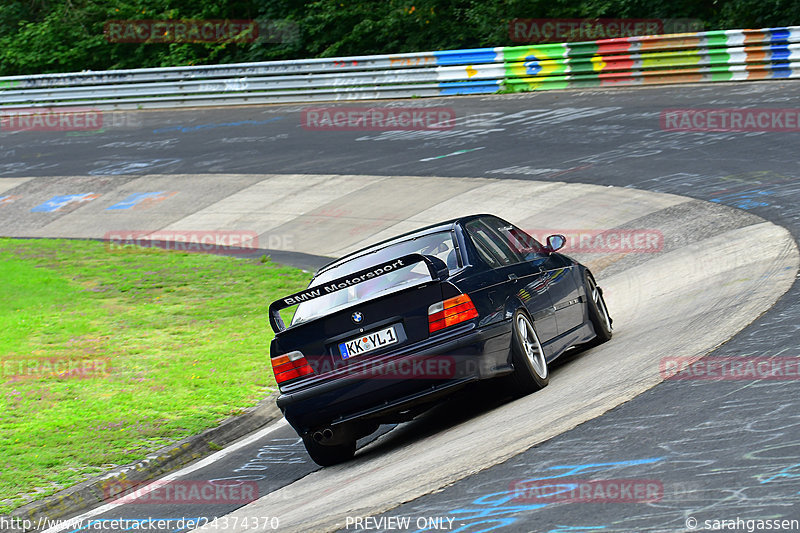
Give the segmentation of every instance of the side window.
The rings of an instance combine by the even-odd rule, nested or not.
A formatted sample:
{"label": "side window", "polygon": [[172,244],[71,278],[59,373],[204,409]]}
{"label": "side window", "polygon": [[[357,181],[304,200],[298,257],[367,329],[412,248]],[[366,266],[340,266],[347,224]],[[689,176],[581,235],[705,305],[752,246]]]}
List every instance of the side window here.
{"label": "side window", "polygon": [[470,232],[470,235],[472,235],[472,240],[478,252],[481,257],[489,266],[493,268],[497,268],[501,266],[499,259],[495,257],[482,241],[482,239],[476,236]]}
{"label": "side window", "polygon": [[509,225],[500,229],[508,236],[509,242],[514,249],[527,261],[534,261],[538,259],[546,259],[549,255],[548,251],[546,247],[524,231],[513,225]]}
{"label": "side window", "polygon": [[550,255],[546,247],[522,230],[512,224],[492,216],[487,222],[487,225],[493,229],[501,238],[502,243],[508,246],[519,259],[519,261],[531,262],[538,264],[546,260]]}
{"label": "side window", "polygon": [[512,249],[503,236],[495,231],[481,220],[475,220],[466,224],[465,226],[475,245],[484,260],[494,268],[500,267],[517,263],[523,260],[521,256]]}
{"label": "side window", "polygon": [[505,254],[512,258],[513,263],[525,261],[525,253],[529,250],[526,248],[527,240],[521,236],[524,235],[533,240],[520,230],[507,222],[495,217],[487,217],[483,222],[491,231],[497,246],[502,249]]}

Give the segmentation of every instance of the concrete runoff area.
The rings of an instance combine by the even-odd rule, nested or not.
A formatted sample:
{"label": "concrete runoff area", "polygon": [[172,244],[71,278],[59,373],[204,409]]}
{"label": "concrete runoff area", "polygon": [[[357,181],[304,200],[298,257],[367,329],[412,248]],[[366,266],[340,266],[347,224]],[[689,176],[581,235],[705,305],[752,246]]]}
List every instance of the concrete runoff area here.
{"label": "concrete runoff area", "polygon": [[[22,200],[8,204],[0,214],[4,222],[0,235],[18,237],[102,238],[110,233],[123,234],[127,231],[152,232],[212,232],[239,231],[257,234],[262,248],[337,257],[377,242],[420,227],[467,214],[491,212],[529,231],[562,230],[569,228],[607,230],[634,223],[642,217],[690,201],[684,197],[667,194],[655,194],[633,189],[511,179],[398,176],[284,175],[205,175],[189,176],[144,175],[146,176],[54,177],[32,181],[6,178],[18,183],[5,194],[19,196]],[[59,195],[91,192],[93,196],[44,213],[30,211],[37,205]],[[118,210],[108,210],[133,194],[144,191],[164,193],[161,199]]]}

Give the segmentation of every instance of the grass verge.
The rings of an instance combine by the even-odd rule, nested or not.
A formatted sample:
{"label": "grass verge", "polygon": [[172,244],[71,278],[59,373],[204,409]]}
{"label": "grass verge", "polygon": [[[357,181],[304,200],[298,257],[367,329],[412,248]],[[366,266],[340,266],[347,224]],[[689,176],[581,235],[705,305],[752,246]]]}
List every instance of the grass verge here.
{"label": "grass verge", "polygon": [[0,515],[94,475],[143,458],[147,453],[208,428],[254,404],[276,387],[267,354],[272,335],[266,311],[271,300],[306,287],[311,274],[265,261],[139,248],[107,249],[104,243],[84,241],[0,239],[0,277],[4,282],[0,304],[0,449]]}

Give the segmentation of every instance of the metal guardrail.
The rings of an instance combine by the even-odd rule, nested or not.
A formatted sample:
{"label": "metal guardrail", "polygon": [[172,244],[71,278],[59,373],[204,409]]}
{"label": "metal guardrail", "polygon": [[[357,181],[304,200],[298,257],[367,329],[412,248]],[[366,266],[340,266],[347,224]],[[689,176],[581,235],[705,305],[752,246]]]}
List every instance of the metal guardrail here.
{"label": "metal guardrail", "polygon": [[170,107],[352,100],[439,96],[516,91],[632,85],[800,78],[800,26],[751,30],[732,30],[610,39],[586,42],[331,58],[188,67],[155,68],[26,76],[0,77],[0,110],[38,107],[89,106],[111,108]]}

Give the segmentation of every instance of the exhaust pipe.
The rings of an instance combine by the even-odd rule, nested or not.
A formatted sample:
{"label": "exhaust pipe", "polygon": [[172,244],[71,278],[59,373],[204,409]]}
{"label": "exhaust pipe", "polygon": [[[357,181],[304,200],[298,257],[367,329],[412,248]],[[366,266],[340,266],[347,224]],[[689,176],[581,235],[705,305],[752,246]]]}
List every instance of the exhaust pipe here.
{"label": "exhaust pipe", "polygon": [[329,440],[333,437],[333,432],[331,428],[324,428],[323,430],[319,430],[313,433],[312,437],[317,443],[321,443],[325,442]]}

